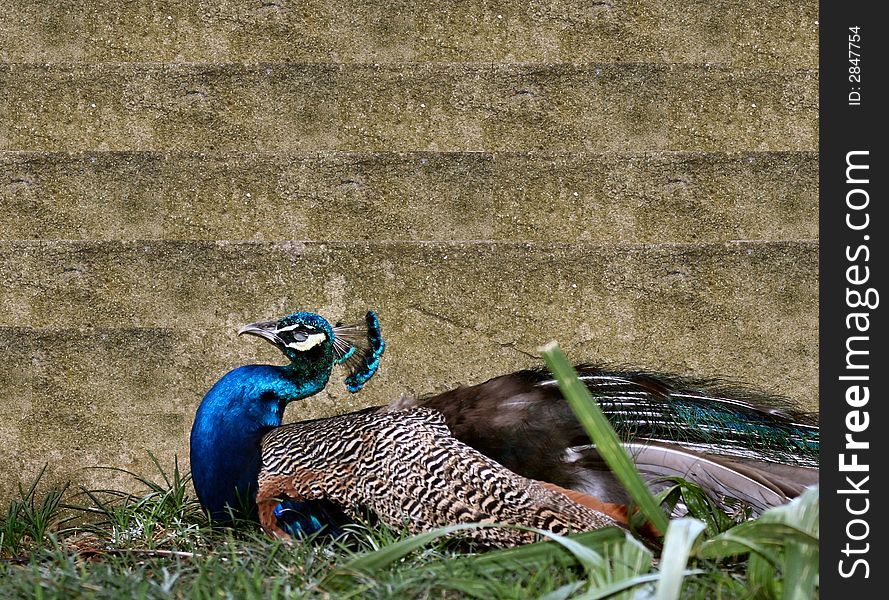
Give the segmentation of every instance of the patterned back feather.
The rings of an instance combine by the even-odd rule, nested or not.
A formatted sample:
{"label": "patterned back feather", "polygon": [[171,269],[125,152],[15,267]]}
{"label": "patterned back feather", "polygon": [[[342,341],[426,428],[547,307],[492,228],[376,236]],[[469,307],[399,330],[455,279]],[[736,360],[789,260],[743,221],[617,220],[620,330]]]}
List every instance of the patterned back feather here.
{"label": "patterned back feather", "polygon": [[[269,432],[262,440],[262,461],[257,498],[261,523],[271,534],[288,534],[276,519],[275,508],[283,501],[326,500],[356,517],[368,509],[393,528],[406,527],[412,534],[448,524],[476,522],[531,526],[558,533],[583,531],[616,524],[608,515],[570,500],[567,496],[507,470],[499,464],[452,437],[439,412],[425,408],[395,412],[366,411],[325,419],[284,425]],[[483,546],[502,547],[537,540],[537,534],[509,528],[483,528],[461,535]]]}

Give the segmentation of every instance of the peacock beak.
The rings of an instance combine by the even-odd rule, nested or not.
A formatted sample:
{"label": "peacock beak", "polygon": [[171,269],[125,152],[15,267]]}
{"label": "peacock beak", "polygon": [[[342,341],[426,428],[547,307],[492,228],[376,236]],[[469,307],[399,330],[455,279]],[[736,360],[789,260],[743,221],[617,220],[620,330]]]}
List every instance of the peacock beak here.
{"label": "peacock beak", "polygon": [[283,345],[283,341],[277,336],[277,322],[273,321],[266,321],[249,324],[244,326],[238,331],[238,335],[250,334],[260,337],[276,345]]}

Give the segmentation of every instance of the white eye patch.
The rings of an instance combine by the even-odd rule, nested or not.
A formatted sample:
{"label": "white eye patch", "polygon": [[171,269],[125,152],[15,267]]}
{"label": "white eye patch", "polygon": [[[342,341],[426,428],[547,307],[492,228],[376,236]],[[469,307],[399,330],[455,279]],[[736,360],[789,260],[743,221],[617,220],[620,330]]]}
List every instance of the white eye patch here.
{"label": "white eye patch", "polygon": [[286,346],[296,351],[303,352],[308,350],[324,342],[327,338],[326,334],[322,332],[318,333],[306,335],[304,340],[299,341],[295,341],[287,344]]}

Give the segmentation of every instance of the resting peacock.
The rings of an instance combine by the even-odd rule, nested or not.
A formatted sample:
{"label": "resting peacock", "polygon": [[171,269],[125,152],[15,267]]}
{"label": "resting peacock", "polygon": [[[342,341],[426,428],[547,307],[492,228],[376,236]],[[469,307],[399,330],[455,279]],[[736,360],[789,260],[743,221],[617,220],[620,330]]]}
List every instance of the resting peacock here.
{"label": "resting peacock", "polygon": [[[364,324],[333,326],[317,313],[297,312],[276,321],[247,324],[239,333],[259,336],[275,345],[290,361],[285,366],[247,365],[229,372],[212,387],[199,407],[191,433],[191,470],[199,500],[215,519],[225,520],[238,508],[255,511],[267,532],[284,537],[319,531],[338,532],[341,525],[369,512],[391,526],[417,532],[452,523],[481,522],[523,525],[563,533],[626,523],[626,494],[605,467],[550,376],[543,370],[524,370],[426,398],[403,397],[393,403],[335,417],[281,425],[287,403],[309,397],[325,388],[336,363],[347,367],[346,388],[357,393],[376,372],[384,347],[377,315],[368,311]],[[809,416],[783,408],[758,404],[753,397],[683,379],[651,373],[610,371],[581,365],[578,372],[653,485],[664,476],[678,475],[697,483],[717,499],[738,498],[756,513],[786,501],[817,481],[818,430]],[[507,546],[534,540],[536,535],[517,528],[480,528],[465,534],[471,540],[487,546]]]}

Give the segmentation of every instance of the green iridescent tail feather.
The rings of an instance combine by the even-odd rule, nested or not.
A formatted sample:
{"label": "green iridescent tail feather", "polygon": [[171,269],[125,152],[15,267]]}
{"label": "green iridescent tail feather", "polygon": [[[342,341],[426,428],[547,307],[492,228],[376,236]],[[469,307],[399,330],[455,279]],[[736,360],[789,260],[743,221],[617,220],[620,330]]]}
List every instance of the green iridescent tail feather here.
{"label": "green iridescent tail feather", "polygon": [[706,454],[718,448],[718,454],[741,458],[771,461],[794,465],[817,467],[819,455],[819,429],[813,416],[793,409],[786,401],[712,383],[691,381],[676,377],[638,372],[607,373],[599,372],[586,372],[585,382],[621,437],[628,440],[637,439],[679,444]]}

